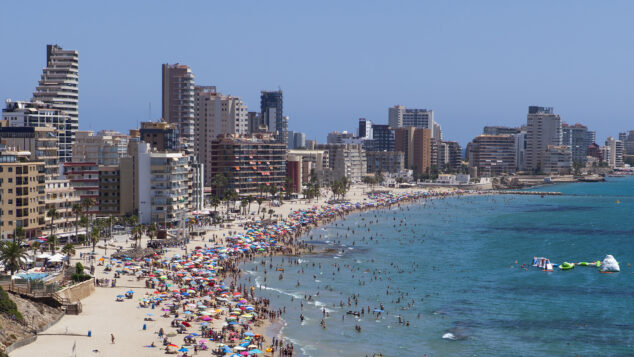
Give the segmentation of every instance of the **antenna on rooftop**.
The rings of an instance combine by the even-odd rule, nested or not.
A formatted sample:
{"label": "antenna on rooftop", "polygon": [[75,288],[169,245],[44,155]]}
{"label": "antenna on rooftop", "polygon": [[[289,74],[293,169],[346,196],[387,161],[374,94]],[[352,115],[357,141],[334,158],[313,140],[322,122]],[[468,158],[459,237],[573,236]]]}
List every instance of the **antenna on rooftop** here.
{"label": "antenna on rooftop", "polygon": [[148,120],[149,122],[153,121],[151,119],[152,114],[151,101],[148,102],[149,106],[148,116]]}

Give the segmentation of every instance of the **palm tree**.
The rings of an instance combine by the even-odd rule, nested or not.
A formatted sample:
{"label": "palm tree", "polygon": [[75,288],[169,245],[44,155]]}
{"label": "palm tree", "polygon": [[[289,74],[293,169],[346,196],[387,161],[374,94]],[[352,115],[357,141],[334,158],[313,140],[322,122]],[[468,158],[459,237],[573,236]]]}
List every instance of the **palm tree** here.
{"label": "palm tree", "polygon": [[155,236],[157,232],[157,228],[155,224],[153,223],[147,228],[146,233],[150,239],[151,242]]}
{"label": "palm tree", "polygon": [[90,238],[90,243],[92,243],[92,253],[96,252],[95,251],[96,245],[100,236],[100,231],[99,227],[95,226],[93,226],[91,231]]}
{"label": "palm tree", "polygon": [[13,276],[16,271],[23,265],[26,260],[27,255],[25,251],[18,242],[5,242],[0,245],[0,261],[2,261],[6,268],[10,270],[10,275]]}
{"label": "palm tree", "polygon": [[245,198],[243,198],[240,203],[242,210],[242,214],[246,216],[246,208],[248,205],[249,204],[247,199]]}
{"label": "palm tree", "polygon": [[57,237],[53,234],[51,234],[47,239],[47,241],[51,250],[51,252],[54,256],[56,249],[56,245],[58,241]]}
{"label": "palm tree", "polygon": [[78,239],[78,229],[80,217],[82,213],[82,208],[81,204],[77,203],[73,204],[71,209],[73,214],[75,214],[75,219],[76,217],[75,224],[75,239]]}
{"label": "palm tree", "polygon": [[228,185],[228,181],[225,175],[221,174],[217,174],[213,177],[213,180],[212,184],[216,190],[216,195],[220,196],[218,197],[223,197],[225,187]]}
{"label": "palm tree", "polygon": [[88,198],[84,198],[81,202],[81,205],[84,210],[86,216],[88,220],[86,228],[86,241],[89,242],[91,241],[89,237],[91,223],[90,208],[95,204],[93,200],[91,198],[87,197]]}
{"label": "palm tree", "polygon": [[88,218],[84,215],[82,215],[79,222],[80,225],[85,228],[85,232],[83,240],[84,245],[86,245],[87,246],[89,242],[87,239],[88,235],[88,223],[89,225]]}
{"label": "palm tree", "polygon": [[271,200],[274,200],[276,195],[278,191],[278,189],[275,185],[271,185],[273,186],[270,186],[269,191],[271,195]]}
{"label": "palm tree", "polygon": [[26,233],[23,227],[19,226],[15,228],[14,233],[13,241],[16,242],[20,242],[23,240],[26,235]]}
{"label": "palm tree", "polygon": [[50,227],[51,231],[50,235],[52,236],[54,233],[54,220],[59,217],[59,213],[57,211],[55,207],[51,207],[47,212],[47,217],[50,217],[51,221],[51,225]]}
{"label": "palm tree", "polygon": [[131,237],[135,242],[136,248],[140,248],[139,247],[143,232],[143,229],[141,225],[134,226],[131,232]]}
{"label": "palm tree", "polygon": [[228,190],[230,191],[227,191],[223,199],[225,200],[227,209],[227,215],[228,217],[229,213],[230,208],[229,203],[234,201],[238,198],[238,194],[234,191],[232,190]]}
{"label": "palm tree", "polygon": [[215,195],[211,197],[210,203],[213,208],[214,208],[214,212],[217,213],[216,208],[220,205],[221,201],[217,195]]}
{"label": "palm tree", "polygon": [[63,254],[67,256],[67,264],[70,264],[70,257],[75,255],[76,253],[75,249],[72,243],[68,243],[64,245],[61,251]]}
{"label": "palm tree", "polygon": [[264,200],[262,197],[258,197],[257,196],[256,201],[258,205],[258,213],[260,212],[261,208],[261,204],[262,204]]}

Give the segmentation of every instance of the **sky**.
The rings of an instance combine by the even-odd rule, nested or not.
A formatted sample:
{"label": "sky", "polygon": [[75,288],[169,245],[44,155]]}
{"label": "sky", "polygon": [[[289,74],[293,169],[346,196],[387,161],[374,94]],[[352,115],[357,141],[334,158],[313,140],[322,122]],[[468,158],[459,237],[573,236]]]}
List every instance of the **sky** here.
{"label": "sky", "polygon": [[634,49],[631,38],[634,33],[634,1],[449,1],[375,1],[369,0],[325,1],[210,1],[46,1],[6,0],[0,12],[0,99],[29,100],[45,65],[46,43],[79,50],[80,89],[79,116],[81,130],[115,129],[126,133],[140,122],[161,117],[161,63],[182,63],[191,67],[198,85],[215,85],[221,93],[241,97],[251,111],[258,111],[260,90],[284,90],[284,114],[290,116],[289,130],[306,132],[308,138],[324,142],[328,131],[355,130],[360,116],[377,123],[387,123],[389,106],[434,109],[435,120],[442,125],[444,140],[457,140],[464,146],[487,125],[518,126],[525,123],[528,105],[552,106],[565,122],[584,124],[597,132],[597,142],[634,128]]}

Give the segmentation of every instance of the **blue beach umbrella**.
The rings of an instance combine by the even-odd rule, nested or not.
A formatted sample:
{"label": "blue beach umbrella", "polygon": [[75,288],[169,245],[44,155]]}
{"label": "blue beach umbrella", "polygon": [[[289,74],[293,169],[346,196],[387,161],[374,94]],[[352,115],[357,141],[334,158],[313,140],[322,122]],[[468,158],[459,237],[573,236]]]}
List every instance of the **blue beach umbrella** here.
{"label": "blue beach umbrella", "polygon": [[250,336],[253,337],[254,335],[255,334],[251,332],[247,332],[243,334],[246,336]]}
{"label": "blue beach umbrella", "polygon": [[187,352],[188,350],[187,348],[181,347],[181,348],[177,350],[180,352]]}
{"label": "blue beach umbrella", "polygon": [[253,349],[247,352],[250,354],[257,354],[262,353],[262,351],[258,349]]}

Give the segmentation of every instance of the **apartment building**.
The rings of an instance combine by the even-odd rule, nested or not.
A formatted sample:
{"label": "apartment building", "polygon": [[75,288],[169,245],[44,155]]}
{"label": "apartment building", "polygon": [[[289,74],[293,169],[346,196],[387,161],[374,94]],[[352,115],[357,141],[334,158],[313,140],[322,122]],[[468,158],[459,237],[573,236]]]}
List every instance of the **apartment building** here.
{"label": "apartment building", "polygon": [[65,162],[61,167],[62,170],[61,177],[69,180],[71,186],[75,189],[80,200],[91,199],[95,204],[88,209],[88,214],[99,214],[99,166],[94,162]]}
{"label": "apartment building", "polygon": [[[236,135],[221,135],[211,144],[211,165],[210,176],[212,180],[216,175],[221,174],[228,178],[229,184],[226,189],[236,191],[240,196],[255,195],[259,192],[259,187],[263,185],[268,187],[275,186],[281,190],[284,186],[286,170],[285,166],[286,160],[286,144],[277,140],[273,135],[263,133],[259,134],[242,136]],[[212,192],[217,195],[216,188],[212,186]]]}
{"label": "apartment building", "polygon": [[175,124],[179,130],[180,136],[181,149],[189,153],[193,153],[195,133],[195,126],[194,101],[195,87],[194,76],[189,66],[178,64],[162,64],[162,117],[166,122]]}
{"label": "apartment building", "polygon": [[118,165],[120,158],[127,155],[127,147],[129,136],[115,131],[107,130],[102,130],[96,134],[92,131],[77,131],[72,152],[72,162],[95,162],[99,165],[105,165],[107,166]]}
{"label": "apartment building", "polygon": [[7,238],[13,235],[17,227],[22,227],[26,234],[26,238],[34,238],[40,236],[45,225],[45,180],[44,163],[40,161],[29,161],[30,152],[14,150],[3,146],[0,151],[0,237]]}
{"label": "apartment building", "polygon": [[51,108],[58,109],[57,113],[52,115],[62,119],[61,116],[67,116],[62,123],[57,123],[58,137],[65,140],[59,142],[60,152],[60,161],[65,162],[70,161],[72,156],[72,148],[75,138],[75,134],[79,127],[78,102],[79,95],[78,54],[77,50],[65,50],[57,45],[47,45],[46,60],[46,64],[33,96],[33,101],[39,101],[46,104]]}
{"label": "apartment building", "polygon": [[36,102],[14,101],[6,100],[2,115],[2,119],[7,121],[7,125],[13,127],[52,127],[55,131],[57,139],[58,152],[59,162],[70,162],[72,159],[72,148],[75,138],[76,128],[73,130],[73,118],[67,113],[48,104],[41,102]]}
{"label": "apartment building", "polygon": [[514,173],[516,170],[516,157],[515,136],[509,134],[491,135],[483,134],[474,138],[467,148],[467,153],[470,167],[476,167],[479,176],[496,176],[505,173]]}

